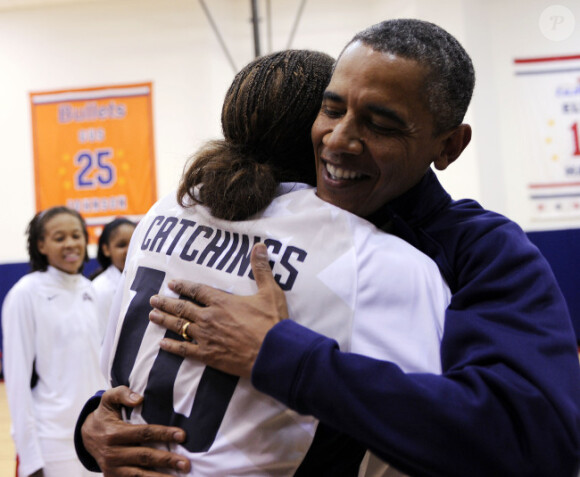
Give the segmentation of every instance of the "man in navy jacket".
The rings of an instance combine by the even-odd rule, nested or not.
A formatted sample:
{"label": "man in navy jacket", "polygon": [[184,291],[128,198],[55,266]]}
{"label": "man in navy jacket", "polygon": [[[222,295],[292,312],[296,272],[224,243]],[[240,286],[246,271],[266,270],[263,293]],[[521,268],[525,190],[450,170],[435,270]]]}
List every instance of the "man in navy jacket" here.
{"label": "man in navy jacket", "polygon": [[[251,377],[256,388],[297,411],[317,417],[328,434],[343,432],[401,471],[416,476],[577,476],[580,459],[580,369],[568,310],[549,265],[516,224],[501,215],[483,209],[473,200],[452,201],[429,168],[445,169],[470,141],[471,129],[461,122],[470,99],[473,77],[470,60],[454,38],[432,24],[413,20],[396,20],[380,23],[356,35],[340,56],[312,132],[316,158],[319,195],[406,240],[435,260],[454,294],[446,315],[441,351],[442,375],[406,374],[395,364],[340,351],[334,341],[289,321],[283,294],[273,281],[263,253],[253,253],[254,272],[260,291],[252,297],[236,297],[205,286],[179,282],[173,285],[174,290],[207,306],[203,307],[164,297],[154,297],[151,320],[178,332],[186,320],[193,322],[186,331],[197,343],[165,341],[162,348],[234,374]],[[176,465],[180,459],[162,451],[131,448],[134,453],[124,462],[139,466],[139,458],[166,468]],[[145,430],[161,441],[172,441],[168,429],[146,427],[128,431],[119,423],[118,436],[123,443],[136,443]],[[95,415],[111,417],[114,413],[100,407],[83,430],[83,435],[97,436]],[[112,391],[106,402],[130,405],[125,388]]]}

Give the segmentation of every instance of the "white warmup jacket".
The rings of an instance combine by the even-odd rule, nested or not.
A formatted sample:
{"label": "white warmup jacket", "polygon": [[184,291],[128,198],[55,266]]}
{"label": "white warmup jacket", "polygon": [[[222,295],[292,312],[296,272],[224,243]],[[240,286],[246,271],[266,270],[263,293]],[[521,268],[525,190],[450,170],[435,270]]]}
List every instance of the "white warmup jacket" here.
{"label": "white warmup jacket", "polygon": [[[2,309],[4,374],[12,424],[12,432],[17,453],[20,460],[20,475],[29,475],[49,462],[76,458],[73,440],[74,427],[79,413],[87,399],[106,383],[99,367],[100,336],[95,297],[91,282],[80,274],[72,275],[49,266],[46,272],[33,272],[20,279],[7,294]],[[39,379],[31,389],[33,366]]]}
{"label": "white warmup jacket", "polygon": [[121,273],[115,265],[112,264],[96,277],[92,282],[96,297],[97,303],[99,310],[99,321],[102,337],[105,333],[114,296],[119,286],[121,278]]}

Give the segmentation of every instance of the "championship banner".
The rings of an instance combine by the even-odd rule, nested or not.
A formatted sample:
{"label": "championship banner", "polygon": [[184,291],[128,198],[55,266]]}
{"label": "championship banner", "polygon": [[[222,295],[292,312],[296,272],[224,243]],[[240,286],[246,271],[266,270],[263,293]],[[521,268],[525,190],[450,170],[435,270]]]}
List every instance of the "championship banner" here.
{"label": "championship banner", "polygon": [[152,112],[151,83],[138,84],[35,93],[30,93],[34,155],[36,203],[37,211],[59,205],[65,205],[80,212],[87,222],[93,244],[100,233],[102,226],[116,217],[123,216],[138,221],[156,201],[156,185]]}
{"label": "championship banner", "polygon": [[531,219],[535,221],[561,221],[580,218],[580,54],[569,56],[520,59],[514,60],[519,97],[520,124],[523,130],[522,135],[525,140],[522,150],[527,160],[526,175]]}

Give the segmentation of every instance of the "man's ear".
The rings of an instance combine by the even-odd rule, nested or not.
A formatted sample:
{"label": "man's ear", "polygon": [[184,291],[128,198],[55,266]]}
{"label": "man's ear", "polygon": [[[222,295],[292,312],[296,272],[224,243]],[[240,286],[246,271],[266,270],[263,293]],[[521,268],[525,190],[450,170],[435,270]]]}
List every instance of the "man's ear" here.
{"label": "man's ear", "polygon": [[439,156],[435,159],[434,163],[436,170],[444,170],[459,157],[465,148],[470,143],[472,133],[470,125],[466,124],[461,124],[452,130],[442,135],[442,147]]}

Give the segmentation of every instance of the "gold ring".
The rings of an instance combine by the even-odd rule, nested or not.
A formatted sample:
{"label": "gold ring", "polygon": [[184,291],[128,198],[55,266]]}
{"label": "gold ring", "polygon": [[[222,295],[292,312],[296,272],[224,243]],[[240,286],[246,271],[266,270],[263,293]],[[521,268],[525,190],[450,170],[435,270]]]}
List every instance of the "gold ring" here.
{"label": "gold ring", "polygon": [[187,321],[188,322],[184,323],[180,330],[180,335],[187,341],[192,341],[192,338],[187,334],[187,330],[191,322]]}

